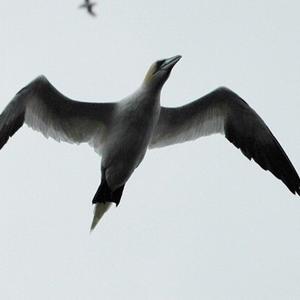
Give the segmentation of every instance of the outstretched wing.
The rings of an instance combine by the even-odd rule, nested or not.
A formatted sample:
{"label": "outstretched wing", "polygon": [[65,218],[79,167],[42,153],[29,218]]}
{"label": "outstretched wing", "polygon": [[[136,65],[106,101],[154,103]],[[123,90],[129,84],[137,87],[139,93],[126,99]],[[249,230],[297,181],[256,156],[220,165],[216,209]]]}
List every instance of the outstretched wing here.
{"label": "outstretched wing", "polygon": [[40,76],[17,93],[13,100],[9,103],[0,116],[0,150],[11,136],[22,126],[24,122],[29,126],[40,132],[46,137],[51,137],[59,142],[63,141],[71,143],[81,143],[88,142],[94,147],[97,152],[101,153],[101,147],[102,143],[105,138],[107,128],[114,110],[115,104],[111,103],[85,103],[72,100],[66,97],[56,90],[44,76]]}
{"label": "outstretched wing", "polygon": [[300,194],[300,179],[295,169],[284,151],[268,127],[255,111],[243,100],[233,92],[226,88],[220,88],[195,101],[183,106],[175,108],[168,108],[162,107],[158,123],[154,132],[149,148],[162,147],[196,139],[200,137],[216,133],[224,134],[227,139],[243,152],[242,153],[249,159],[254,159],[262,168],[271,172],[278,178],[284,182],[291,192]]}

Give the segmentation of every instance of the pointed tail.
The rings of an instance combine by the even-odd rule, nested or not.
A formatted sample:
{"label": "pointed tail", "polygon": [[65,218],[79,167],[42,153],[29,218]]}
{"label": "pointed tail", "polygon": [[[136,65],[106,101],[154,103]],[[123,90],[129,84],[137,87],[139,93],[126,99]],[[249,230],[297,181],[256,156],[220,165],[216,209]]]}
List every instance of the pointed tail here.
{"label": "pointed tail", "polygon": [[111,207],[112,203],[113,202],[99,202],[101,203],[96,203],[94,209],[94,215],[90,229],[90,232],[92,232],[100,220],[107,210]]}
{"label": "pointed tail", "polygon": [[125,185],[120,186],[120,187],[113,191],[108,185],[105,178],[105,172],[103,169],[101,183],[93,199],[92,203],[95,204],[94,215],[90,230],[91,232],[94,229],[106,211],[111,207],[112,203],[115,203],[118,207],[123,191]]}

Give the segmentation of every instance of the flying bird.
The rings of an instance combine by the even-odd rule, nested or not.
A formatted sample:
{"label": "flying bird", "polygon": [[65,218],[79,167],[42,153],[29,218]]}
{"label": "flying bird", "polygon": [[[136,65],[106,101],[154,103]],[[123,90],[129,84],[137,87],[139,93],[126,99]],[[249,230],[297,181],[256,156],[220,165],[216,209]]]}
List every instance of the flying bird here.
{"label": "flying bird", "polygon": [[95,12],[93,11],[93,7],[98,3],[92,2],[89,1],[91,0],[85,0],[84,3],[79,6],[79,8],[83,8],[87,9],[87,11],[91,16],[95,17],[97,16]]}
{"label": "flying bird", "polygon": [[140,86],[130,95],[118,102],[104,103],[88,103],[71,100],[62,94],[43,76],[38,77],[18,92],[0,115],[0,150],[4,145],[25,122],[30,127],[40,132],[46,137],[50,137],[58,141],[63,141],[71,143],[89,143],[102,158],[101,165],[101,182],[92,202],[95,206],[91,230],[93,230],[103,215],[113,203],[119,205],[124,187],[129,178],[142,161],[148,149],[166,146],[193,140],[205,136],[217,133],[223,134],[233,144],[249,159],[254,159],[264,170],[268,170],[284,183],[292,193],[300,195],[300,179],[295,169],[279,143],[265,123],[255,111],[241,98],[230,89],[222,87],[215,90],[201,98],[180,107],[171,108],[160,106],[160,99],[161,90],[176,63],[182,58],[178,55],[167,59],[157,61],[152,64]]}

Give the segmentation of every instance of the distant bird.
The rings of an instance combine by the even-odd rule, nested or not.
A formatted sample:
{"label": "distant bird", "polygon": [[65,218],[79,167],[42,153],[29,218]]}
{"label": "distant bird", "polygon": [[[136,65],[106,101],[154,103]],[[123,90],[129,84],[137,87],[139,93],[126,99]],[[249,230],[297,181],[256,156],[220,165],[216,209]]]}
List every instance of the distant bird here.
{"label": "distant bird", "polygon": [[235,93],[226,88],[222,87],[195,101],[179,107],[173,108],[161,107],[160,102],[161,89],[168,78],[173,67],[180,60],[181,56],[175,56],[168,59],[160,60],[152,64],[144,80],[137,90],[119,102],[111,103],[88,103],[75,101],[66,97],[53,87],[44,76],[40,76],[18,92],[0,116],[0,150],[8,140],[24,123],[36,130],[41,132],[46,138],[51,137],[58,141],[64,141],[72,143],[89,143],[102,158],[101,167],[101,182],[92,202],[95,206],[94,217],[91,227],[92,231],[112,203],[119,204],[125,184],[132,174],[142,161],[148,148],[162,147],[178,143],[194,140],[200,137],[216,133],[222,133],[232,143],[249,159],[254,159],[262,168],[271,172],[284,183],[292,193],[300,195],[300,179],[292,164],[282,148],[265,123],[253,109]]}
{"label": "distant bird", "polygon": [[93,7],[98,3],[92,2],[89,1],[91,0],[85,0],[84,3],[79,6],[79,8],[83,8],[87,9],[87,11],[91,16],[95,17],[97,16],[95,12],[93,11]]}

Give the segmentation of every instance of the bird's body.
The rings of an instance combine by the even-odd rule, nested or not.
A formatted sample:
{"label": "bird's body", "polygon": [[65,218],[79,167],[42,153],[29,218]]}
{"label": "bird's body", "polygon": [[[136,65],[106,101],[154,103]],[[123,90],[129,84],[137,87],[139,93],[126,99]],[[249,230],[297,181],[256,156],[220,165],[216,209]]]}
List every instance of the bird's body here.
{"label": "bird's body", "polygon": [[125,184],[144,158],[147,149],[166,146],[196,139],[200,137],[216,133],[224,134],[227,139],[243,152],[247,158],[255,160],[262,168],[271,172],[285,184],[292,193],[300,195],[300,179],[295,169],[282,148],[265,123],[251,107],[235,93],[226,88],[220,88],[201,98],[180,107],[168,108],[160,106],[160,96],[162,87],[168,78],[172,69],[181,57],[176,56],[169,59],[158,61],[151,66],[141,86],[131,95],[118,102],[110,103],[88,103],[75,101],[66,97],[56,90],[44,76],[39,77],[19,92],[8,105],[0,116],[0,150],[8,140],[24,123],[41,132],[44,136],[72,143],[88,143],[102,156],[101,169],[101,183],[93,199],[95,206],[95,211],[91,229],[93,229],[112,203],[119,204]]}
{"label": "bird's body", "polygon": [[[108,204],[102,202],[103,196],[107,199],[111,196],[111,201],[118,205],[123,191],[124,186],[131,175],[141,162],[145,155],[152,138],[154,128],[159,118],[160,106],[160,93],[156,95],[147,93],[143,85],[133,94],[116,104],[116,108],[112,117],[112,121],[107,133],[107,137],[103,142],[101,169],[102,173],[100,186],[93,200],[95,207],[95,213],[91,228],[92,231],[103,215],[109,207]],[[110,191],[117,191],[110,196]]]}
{"label": "bird's body", "polygon": [[108,138],[104,143],[102,157],[102,167],[105,171],[106,179],[108,183],[113,189],[125,184],[134,170],[140,163],[143,159],[152,137],[154,127],[158,120],[160,108],[159,95],[145,93],[142,86],[132,95],[120,101],[117,105],[113,121],[108,132]]}

